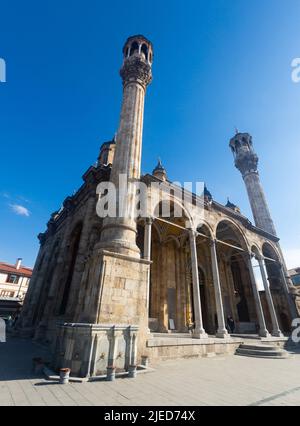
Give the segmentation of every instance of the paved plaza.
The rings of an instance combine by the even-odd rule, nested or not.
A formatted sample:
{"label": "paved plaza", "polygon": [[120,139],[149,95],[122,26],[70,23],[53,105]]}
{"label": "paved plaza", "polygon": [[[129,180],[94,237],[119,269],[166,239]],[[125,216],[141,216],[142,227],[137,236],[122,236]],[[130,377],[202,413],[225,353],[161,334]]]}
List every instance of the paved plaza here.
{"label": "paved plaza", "polygon": [[48,381],[42,376],[38,377],[32,373],[32,358],[36,356],[46,357],[45,349],[28,341],[14,338],[10,338],[6,344],[0,344],[0,405],[34,405],[38,406],[69,405],[100,405],[104,406],[121,405],[146,406],[169,405],[175,406],[194,405],[200,406],[211,405],[300,405],[300,351],[295,352],[290,359],[282,360],[249,358],[234,356],[227,356],[199,359],[192,359],[164,362],[152,372],[138,375],[137,379],[117,379],[114,383],[100,382],[71,383],[67,385],[60,385],[55,382]]}

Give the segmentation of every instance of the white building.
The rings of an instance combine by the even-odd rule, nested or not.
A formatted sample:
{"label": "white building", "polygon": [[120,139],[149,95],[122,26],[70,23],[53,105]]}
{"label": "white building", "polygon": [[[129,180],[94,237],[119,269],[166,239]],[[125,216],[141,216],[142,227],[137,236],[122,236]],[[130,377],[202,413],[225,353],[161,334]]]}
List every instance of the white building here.
{"label": "white building", "polygon": [[32,269],[27,267],[21,266],[22,259],[18,258],[15,265],[12,265],[4,262],[0,262],[0,298],[17,298],[23,300],[28,289],[28,287],[32,273]]}

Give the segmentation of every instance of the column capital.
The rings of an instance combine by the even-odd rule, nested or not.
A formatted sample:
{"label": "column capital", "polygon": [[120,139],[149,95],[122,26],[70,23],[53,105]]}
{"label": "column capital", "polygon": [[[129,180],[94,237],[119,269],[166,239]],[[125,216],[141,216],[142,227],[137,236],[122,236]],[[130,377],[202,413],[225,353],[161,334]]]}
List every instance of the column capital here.
{"label": "column capital", "polygon": [[145,224],[148,225],[152,225],[155,219],[153,216],[149,216],[145,218]]}
{"label": "column capital", "polygon": [[192,228],[187,228],[188,231],[190,236],[194,238],[198,237],[197,236],[197,232]]}
{"label": "column capital", "polygon": [[260,253],[257,257],[256,255],[256,258],[259,264],[263,264],[265,260],[265,259]]}
{"label": "column capital", "polygon": [[209,241],[210,246],[212,247],[216,247],[217,245],[217,239],[215,238],[211,238]]}

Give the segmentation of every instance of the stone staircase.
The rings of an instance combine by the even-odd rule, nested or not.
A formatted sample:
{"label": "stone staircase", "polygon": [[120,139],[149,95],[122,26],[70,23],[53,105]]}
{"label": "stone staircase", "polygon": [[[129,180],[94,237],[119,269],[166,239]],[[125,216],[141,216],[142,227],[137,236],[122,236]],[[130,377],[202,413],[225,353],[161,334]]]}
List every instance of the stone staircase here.
{"label": "stone staircase", "polygon": [[257,343],[254,344],[248,343],[244,344],[241,344],[236,351],[235,355],[251,357],[263,358],[276,359],[286,359],[290,357],[290,354],[285,350],[277,346]]}

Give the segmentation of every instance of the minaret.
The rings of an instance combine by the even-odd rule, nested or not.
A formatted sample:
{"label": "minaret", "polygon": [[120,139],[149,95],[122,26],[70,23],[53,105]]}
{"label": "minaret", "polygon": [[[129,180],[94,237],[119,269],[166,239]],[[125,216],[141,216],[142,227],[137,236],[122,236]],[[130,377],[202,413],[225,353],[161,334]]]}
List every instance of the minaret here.
{"label": "minaret", "polygon": [[129,38],[126,42],[123,51],[123,65],[120,72],[123,82],[123,100],[119,127],[116,139],[116,145],[110,181],[115,185],[117,192],[117,210],[121,209],[118,203],[118,195],[121,189],[119,183],[119,179],[121,175],[126,178],[129,184],[122,208],[122,211],[131,212],[123,217],[110,218],[110,217],[104,219],[102,232],[101,236],[100,247],[118,253],[136,257],[140,257],[140,252],[136,244],[136,237],[137,227],[134,213],[136,203],[133,184],[140,179],[143,122],[144,112],[144,105],[146,89],[152,78],[152,72],[153,50],[151,42],[147,40],[144,36],[138,35]]}
{"label": "minaret", "polygon": [[266,199],[260,180],[258,169],[258,157],[254,150],[251,135],[247,133],[241,133],[237,132],[235,136],[230,141],[230,147],[233,153],[235,160],[235,165],[241,173],[246,186],[251,207],[254,218],[255,224],[257,227],[275,236],[276,236],[276,232],[274,224],[272,220]]}

